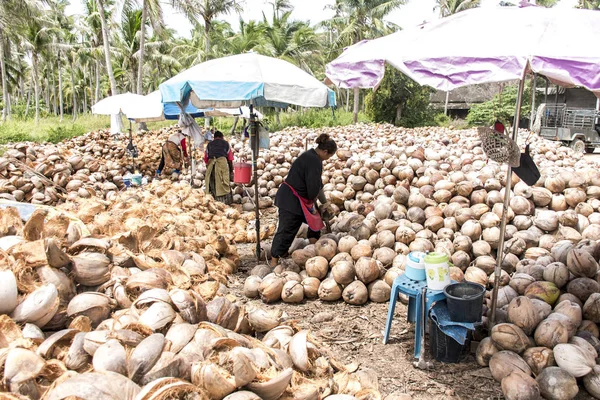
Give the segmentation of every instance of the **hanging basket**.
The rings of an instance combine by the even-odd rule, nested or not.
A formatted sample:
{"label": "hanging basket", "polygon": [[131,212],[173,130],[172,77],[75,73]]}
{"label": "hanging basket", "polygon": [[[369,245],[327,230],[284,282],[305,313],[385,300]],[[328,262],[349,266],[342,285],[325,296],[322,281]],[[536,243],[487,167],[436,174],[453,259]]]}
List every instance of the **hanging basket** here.
{"label": "hanging basket", "polygon": [[499,163],[508,163],[511,167],[515,168],[520,166],[520,150],[516,142],[511,139],[506,135],[498,132],[488,127],[478,127],[478,133],[482,141],[482,147],[488,158]]}

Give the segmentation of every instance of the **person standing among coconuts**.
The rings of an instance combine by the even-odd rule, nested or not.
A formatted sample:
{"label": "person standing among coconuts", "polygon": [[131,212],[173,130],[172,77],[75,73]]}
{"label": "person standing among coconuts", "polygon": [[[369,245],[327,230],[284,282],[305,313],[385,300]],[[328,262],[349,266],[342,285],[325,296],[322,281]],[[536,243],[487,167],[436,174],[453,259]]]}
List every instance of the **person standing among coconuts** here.
{"label": "person standing among coconuts", "polygon": [[205,182],[206,184],[206,189],[216,200],[229,205],[233,202],[230,183],[233,179],[233,153],[229,144],[224,138],[223,133],[217,130],[214,134],[214,140],[208,143],[204,157],[204,161],[207,166]]}
{"label": "person standing among coconuts", "polygon": [[317,147],[309,150],[300,155],[293,163],[285,180],[278,190],[275,200],[275,204],[279,210],[278,226],[273,240],[271,249],[272,255],[271,266],[275,267],[278,263],[280,257],[287,255],[288,251],[302,224],[306,222],[309,226],[307,237],[311,243],[315,243],[320,237],[320,231],[324,225],[316,205],[317,198],[325,211],[330,213],[330,205],[326,200],[322,190],[323,186],[322,179],[322,162],[332,157],[337,152],[337,143],[326,134],[321,134],[316,140]]}
{"label": "person standing among coconuts", "polygon": [[157,179],[161,174],[165,166],[174,169],[175,173],[179,174],[183,164],[182,153],[189,165],[189,157],[187,151],[187,135],[180,130],[178,130],[170,136],[166,142],[162,147],[162,154],[160,163],[156,172]]}

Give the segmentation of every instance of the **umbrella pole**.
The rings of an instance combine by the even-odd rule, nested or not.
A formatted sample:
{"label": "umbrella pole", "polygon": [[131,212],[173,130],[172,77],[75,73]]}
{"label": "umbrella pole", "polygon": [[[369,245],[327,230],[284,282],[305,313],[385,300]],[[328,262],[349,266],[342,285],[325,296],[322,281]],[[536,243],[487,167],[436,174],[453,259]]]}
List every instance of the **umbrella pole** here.
{"label": "umbrella pole", "polygon": [[[495,325],[496,315],[496,308],[501,272],[502,263],[504,254],[504,246],[507,221],[507,212],[509,205],[512,182],[512,169],[510,164],[507,164],[505,192],[501,221],[499,242],[497,252],[497,260],[495,270],[495,277],[491,303],[491,316],[488,327],[490,330]],[[512,139],[516,142],[517,140],[520,116],[521,107],[525,81],[524,77],[520,80],[516,104],[516,108],[514,117]]]}
{"label": "umbrella pole", "polygon": [[535,73],[533,74],[532,87],[532,91],[531,108],[531,112],[529,128],[530,132],[533,128],[534,121],[536,114],[536,103],[537,81],[537,74]]}
{"label": "umbrella pole", "polygon": [[250,138],[254,137],[254,146],[253,151],[254,155],[253,160],[253,174],[255,190],[255,215],[256,219],[255,223],[256,235],[256,252],[257,260],[260,260],[261,247],[260,242],[260,225],[259,202],[258,173],[257,175],[257,160],[259,153],[259,147],[258,128],[256,119],[256,115],[254,112],[254,108],[252,104],[250,104]]}

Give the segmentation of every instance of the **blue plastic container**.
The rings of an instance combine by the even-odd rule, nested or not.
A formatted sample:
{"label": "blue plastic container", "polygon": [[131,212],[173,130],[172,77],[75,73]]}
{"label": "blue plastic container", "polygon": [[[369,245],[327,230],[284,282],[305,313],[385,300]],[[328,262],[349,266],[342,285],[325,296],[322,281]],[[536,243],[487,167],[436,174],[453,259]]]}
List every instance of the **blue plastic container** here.
{"label": "blue plastic container", "polygon": [[406,262],[405,275],[409,278],[413,280],[419,281],[426,280],[426,276],[424,259],[427,253],[421,252],[411,252],[408,256]]}
{"label": "blue plastic container", "polygon": [[138,186],[142,184],[142,175],[140,174],[132,174],[131,176],[131,180],[132,184],[137,185],[139,185]]}
{"label": "blue plastic container", "polygon": [[131,185],[131,178],[129,177],[124,177],[123,180],[123,182],[126,188],[129,188]]}

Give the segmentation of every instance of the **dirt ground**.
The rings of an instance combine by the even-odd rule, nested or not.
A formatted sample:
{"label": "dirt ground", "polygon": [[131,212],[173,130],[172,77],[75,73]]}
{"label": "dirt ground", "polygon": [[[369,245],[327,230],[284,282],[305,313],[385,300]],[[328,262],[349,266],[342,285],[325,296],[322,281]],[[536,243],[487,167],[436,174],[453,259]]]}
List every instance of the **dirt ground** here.
{"label": "dirt ground", "polygon": [[[379,378],[379,388],[383,396],[404,393],[410,394],[414,400],[491,400],[504,398],[500,384],[493,379],[488,368],[482,368],[476,363],[475,352],[478,342],[471,341],[471,351],[457,364],[442,363],[432,359],[429,352],[429,335],[426,340],[426,359],[431,361],[432,367],[426,370],[417,369],[412,365],[416,360],[413,356],[415,334],[413,323],[407,322],[407,306],[398,301],[388,344],[382,344],[389,303],[380,304],[370,302],[363,306],[352,306],[342,301],[330,303],[319,300],[307,300],[299,304],[289,304],[281,302],[266,306],[260,299],[252,300],[243,296],[243,285],[252,268],[258,264],[255,255],[256,244],[237,245],[242,261],[241,267],[230,283],[231,294],[235,295],[242,303],[259,305],[264,308],[278,308],[284,311],[289,319],[296,320],[300,327],[311,330],[321,342],[327,345],[340,360],[346,364],[358,362],[361,368],[369,368],[375,371]],[[276,210],[272,209],[262,210],[261,223],[276,223]],[[593,399],[582,386],[576,400]]]}

